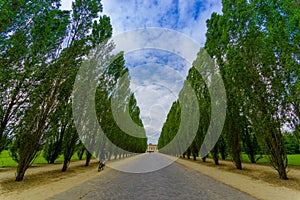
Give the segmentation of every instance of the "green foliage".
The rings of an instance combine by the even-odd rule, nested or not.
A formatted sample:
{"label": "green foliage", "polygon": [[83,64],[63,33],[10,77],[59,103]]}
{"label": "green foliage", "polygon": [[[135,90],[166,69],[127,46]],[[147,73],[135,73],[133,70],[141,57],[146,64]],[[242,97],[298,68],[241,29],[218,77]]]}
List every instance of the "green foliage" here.
{"label": "green foliage", "polygon": [[[12,3],[7,1],[0,10],[11,17],[9,21],[1,27],[0,47],[1,89],[1,107],[0,118],[1,122],[0,133],[0,142],[7,137],[12,138],[14,132],[19,132],[15,130],[19,125],[23,125],[22,120],[26,121],[30,114],[28,107],[34,108],[34,104],[40,101],[39,95],[44,95],[40,91],[43,82],[47,80],[46,72],[50,66],[49,61],[55,58],[57,50],[60,49],[60,45],[63,41],[68,22],[68,12],[58,10],[56,6],[58,2],[54,1],[43,2],[43,1],[28,2],[24,1],[19,1]],[[44,12],[39,12],[42,7]],[[2,15],[0,20],[5,20]]]}
{"label": "green foliage", "polygon": [[162,129],[162,131],[158,141],[158,149],[161,149],[169,143],[176,135],[178,131],[180,123],[181,117],[180,119],[181,113],[180,105],[178,101],[175,102],[174,101],[169,112],[167,116],[166,121],[163,126]]}
{"label": "green foliage", "polygon": [[[189,72],[188,77],[187,75],[187,80],[191,85],[195,92],[197,96],[198,100],[200,114],[199,125],[196,137],[190,147],[190,150],[193,155],[198,155],[199,152],[202,144],[204,143],[204,137],[206,136],[210,122],[211,113],[211,100],[209,95],[208,86],[201,75],[196,69],[195,67],[192,67]],[[199,52],[197,59],[194,61],[193,66],[199,66],[201,63],[201,55]],[[203,157],[207,155],[202,155],[202,151],[200,156]]]}
{"label": "green foliage", "polygon": [[295,128],[299,122],[299,115],[297,112],[299,101],[299,95],[296,90],[299,79],[299,42],[299,7],[295,6],[295,2],[284,0],[277,1],[273,0],[262,1],[260,0],[250,1],[243,0],[235,1],[223,0],[223,14],[221,15],[214,13],[207,22],[208,29],[207,34],[207,39],[205,47],[211,56],[216,59],[225,84],[228,100],[228,115],[225,127],[227,139],[231,143],[233,148],[231,153],[237,152],[240,135],[243,131],[243,118],[246,118],[247,124],[255,134],[261,147],[269,157],[270,161],[279,174],[280,178],[287,179],[286,172],[287,158],[283,143],[283,137],[281,131],[281,125],[288,123],[292,123]]}
{"label": "green foliage", "polygon": [[[219,141],[213,148],[211,153],[218,164],[218,152],[221,151],[223,159],[228,152],[234,163],[238,169],[242,169],[241,151],[244,150],[252,162],[256,161],[257,154],[265,154],[282,179],[287,179],[286,169],[287,165],[286,145],[288,151],[297,148],[294,140],[287,136],[283,137],[281,128],[288,123],[295,129],[295,135],[298,136],[299,118],[299,77],[300,73],[299,56],[300,31],[299,27],[299,4],[295,5],[296,1],[280,0],[256,0],[252,1],[240,0],[236,1],[224,0],[222,14],[213,13],[207,24],[208,29],[206,34],[207,38],[205,48],[217,64],[216,69],[221,75],[226,89],[227,99],[226,119],[223,131]],[[196,70],[192,68],[187,78],[196,92],[198,99],[201,116],[197,136],[185,154],[189,155],[197,152],[202,144],[210,121],[210,101],[206,86]],[[172,106],[158,143],[160,149],[170,142],[176,132],[171,128],[178,127],[179,121],[175,116]],[[201,49],[193,65],[201,67]],[[212,77],[216,72],[210,72]]]}
{"label": "green foliage", "polygon": [[1,5],[0,25],[0,55],[1,81],[0,118],[1,122],[0,133],[0,151],[5,148],[6,138],[13,138],[12,153],[19,164],[16,180],[21,181],[26,171],[45,143],[46,145],[44,154],[48,161],[52,163],[59,156],[65,132],[72,132],[75,136],[69,136],[76,139],[76,131],[73,127],[70,112],[72,87],[78,70],[84,57],[89,53],[90,49],[111,36],[112,30],[109,17],[103,16],[96,20],[102,10],[101,0],[76,0],[72,5],[72,12],[59,10],[60,0],[54,0],[49,1],[39,0],[33,2],[20,0],[13,2],[7,2]]}
{"label": "green foliage", "polygon": [[[146,134],[142,122],[140,118],[140,111],[133,93],[130,91],[129,84],[128,69],[124,67],[125,62],[123,52],[121,52],[115,56],[112,63],[105,69],[101,79],[102,80],[97,89],[95,98],[96,102],[96,111],[100,126],[108,139],[115,145],[120,148],[120,149],[114,148],[106,143],[105,139],[100,139],[97,145],[100,152],[103,147],[107,147],[110,154],[118,155],[124,151],[139,153],[145,152],[147,148],[147,141]],[[120,120],[127,120],[129,117],[136,125],[141,127],[141,133],[138,133],[140,138],[129,135],[121,129],[114,119],[116,116],[112,115],[114,111],[119,115],[124,117]],[[120,93],[124,95],[123,99],[117,99],[117,104],[112,104],[112,98],[119,98],[114,96],[115,88],[117,88]],[[122,149],[122,152],[117,152],[121,149]],[[113,107],[115,111],[112,110]],[[126,115],[127,112],[129,116]],[[128,101],[128,104],[125,102]]]}
{"label": "green foliage", "polygon": [[245,120],[244,126],[244,130],[241,137],[243,145],[243,151],[247,154],[249,158],[252,163],[255,163],[257,160],[256,156],[259,155],[263,154],[262,150],[259,145],[257,139],[256,135],[248,125],[250,123]]}
{"label": "green foliage", "polygon": [[290,133],[285,133],[284,136],[284,145],[286,149],[287,154],[298,154],[300,153],[300,149],[299,144],[295,135],[293,135]]}
{"label": "green foliage", "polygon": [[56,146],[61,148],[61,146],[62,144],[59,145],[59,141],[55,141],[55,139],[53,138],[48,138],[46,143],[43,149],[44,150],[43,152],[43,156],[48,163],[52,163],[57,159],[61,152],[61,149],[58,149],[58,151],[56,154]]}

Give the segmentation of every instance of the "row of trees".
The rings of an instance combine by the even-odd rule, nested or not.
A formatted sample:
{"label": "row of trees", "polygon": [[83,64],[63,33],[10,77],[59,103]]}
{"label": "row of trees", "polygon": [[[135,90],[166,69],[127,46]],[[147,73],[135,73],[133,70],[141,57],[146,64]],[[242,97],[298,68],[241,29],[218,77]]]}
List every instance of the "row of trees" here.
{"label": "row of trees", "polygon": [[[86,59],[88,54],[98,45],[107,41],[112,36],[112,29],[109,16],[98,16],[102,11],[102,5],[100,0],[77,0],[72,3],[72,11],[60,10],[60,0],[39,0],[35,1],[19,0],[1,2],[0,21],[0,75],[1,79],[0,134],[0,152],[9,146],[12,156],[18,163],[16,181],[22,181],[26,171],[41,150],[49,163],[53,163],[60,154],[64,154],[64,163],[62,171],[66,171],[71,158],[76,148],[84,149],[80,143],[72,115],[72,95],[73,87],[78,70]],[[123,54],[121,54],[97,77],[99,82],[96,95],[97,103],[97,116],[108,137],[114,136],[114,143],[120,140],[125,141],[127,146],[122,148],[136,152],[145,151],[147,142],[145,138],[138,140],[127,137],[121,130],[117,131],[112,121],[110,109],[111,90],[125,71]],[[130,100],[131,115],[142,125],[139,119],[139,110],[132,94]],[[90,158],[94,152],[87,152],[87,165]],[[111,149],[112,155],[118,155]],[[105,147],[105,141],[101,144]]]}
{"label": "row of trees", "polygon": [[[300,63],[299,55],[300,31],[299,1],[277,0],[255,0],[251,1],[241,0],[223,0],[223,14],[213,13],[211,17],[207,22],[207,40],[204,48],[214,60],[222,77],[225,86],[227,97],[227,103],[226,118],[223,130],[218,142],[211,151],[216,164],[218,164],[218,155],[224,156],[229,153],[237,169],[242,169],[241,154],[242,148],[249,156],[251,162],[255,162],[260,151],[269,157],[270,162],[278,172],[281,179],[287,179],[286,167],[287,161],[286,149],[284,145],[283,127],[287,126],[294,131],[294,135],[299,137],[299,103],[300,81],[299,77]],[[185,153],[189,155],[197,156],[210,123],[211,106],[208,89],[212,83],[205,83],[198,71],[193,68],[189,72],[187,79],[196,92],[199,103],[199,108],[201,115],[197,134],[193,142]],[[180,106],[176,101],[171,109],[159,140],[159,148],[169,143],[173,137],[179,122]],[[193,66],[201,64],[202,55],[201,50]]]}

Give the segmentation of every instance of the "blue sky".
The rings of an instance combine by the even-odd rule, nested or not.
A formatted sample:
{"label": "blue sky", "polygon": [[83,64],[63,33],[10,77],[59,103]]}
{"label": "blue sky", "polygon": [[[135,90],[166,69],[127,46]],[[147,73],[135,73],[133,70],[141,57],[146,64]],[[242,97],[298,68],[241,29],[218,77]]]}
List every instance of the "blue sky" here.
{"label": "blue sky", "polygon": [[[103,14],[110,16],[114,34],[118,34],[129,30],[133,30],[137,28],[154,27],[162,27],[176,30],[185,34],[197,41],[202,45],[204,44],[205,40],[206,24],[205,26],[206,21],[210,16],[212,12],[221,12],[222,6],[221,0],[102,0],[103,8]],[[70,9],[71,7],[72,0],[62,0],[62,9]]]}
{"label": "blue sky", "polygon": [[189,66],[190,66],[188,62],[182,58],[169,52],[158,50],[147,49],[145,50],[133,51],[126,55],[127,66],[130,70],[131,82],[131,89],[135,94],[138,103],[141,110],[141,117],[143,121],[149,141],[149,142],[156,143],[158,138],[166,116],[170,109],[172,102],[176,100],[177,96],[181,89]]}
{"label": "blue sky", "polygon": [[[141,111],[141,116],[148,138],[148,142],[157,143],[159,135],[167,114],[173,101],[175,101],[188,71],[191,66],[181,58],[164,51],[156,50],[141,50],[125,54],[126,65],[129,69],[131,80],[131,88],[135,93],[136,98]],[[220,0],[102,0],[103,8],[103,14],[110,16],[113,29],[113,35],[121,34],[126,31],[131,31],[139,28],[158,27],[175,30],[184,34],[197,42],[202,46],[205,44],[206,20],[211,16],[212,12],[216,12],[221,13],[222,5]],[[62,0],[62,9],[70,9],[72,0]]]}

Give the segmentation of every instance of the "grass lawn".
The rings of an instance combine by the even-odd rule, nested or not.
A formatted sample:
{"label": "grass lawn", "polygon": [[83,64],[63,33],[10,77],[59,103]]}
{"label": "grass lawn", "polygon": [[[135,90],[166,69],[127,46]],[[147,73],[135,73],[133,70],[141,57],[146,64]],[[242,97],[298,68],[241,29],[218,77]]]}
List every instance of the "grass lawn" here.
{"label": "grass lawn", "polygon": [[[5,150],[0,154],[0,168],[3,167],[7,167],[16,166],[18,165],[11,157],[9,153],[9,151]],[[40,152],[40,153],[36,159],[34,160],[33,164],[47,164],[47,162],[44,158],[42,152]],[[59,163],[63,162],[63,155],[60,155],[59,158],[56,159],[55,163]],[[78,160],[78,157],[76,153],[74,153],[71,160]],[[85,155],[84,153],[83,159],[85,159]]]}
{"label": "grass lawn", "polygon": [[[0,168],[5,167],[17,166],[17,164],[11,157],[9,153],[9,151],[5,150],[0,154]],[[300,154],[295,154],[291,155],[288,155],[288,165],[291,166],[300,166]],[[33,163],[36,164],[47,164],[47,162],[42,155],[42,151],[34,161]],[[250,162],[250,161],[247,155],[245,154],[241,154],[242,162]],[[264,156],[258,160],[257,163],[268,163],[268,158],[267,160],[266,156]],[[56,159],[55,163],[59,163],[63,162],[63,155],[60,155],[59,158]],[[77,153],[74,153],[71,160],[78,160],[78,158]],[[85,159],[85,153],[83,156],[83,159]]]}
{"label": "grass lawn", "polygon": [[[288,165],[291,166],[300,166],[300,154],[294,154],[292,155],[287,155],[288,159]],[[257,163],[267,163],[269,162],[266,156],[264,156],[258,160]],[[247,155],[246,154],[242,154],[242,161],[245,162],[250,162],[250,161]]]}
{"label": "grass lawn", "polygon": [[300,154],[295,154],[291,155],[288,155],[288,164],[292,166],[300,166]]}
{"label": "grass lawn", "polygon": [[[291,166],[300,166],[300,154],[293,154],[291,155],[287,155],[288,159],[288,165]],[[242,152],[241,157],[242,162],[249,163],[250,163],[250,159],[248,157],[244,152],[243,154]],[[257,159],[257,163],[269,163],[267,156],[263,155],[263,157],[258,160]],[[226,160],[231,160],[231,157],[228,155],[226,158]],[[209,157],[212,158],[211,154],[209,154]]]}
{"label": "grass lawn", "polygon": [[5,150],[1,152],[0,157],[0,167],[6,167],[13,166],[17,166],[17,162],[16,162],[10,157],[9,152],[10,151]]}

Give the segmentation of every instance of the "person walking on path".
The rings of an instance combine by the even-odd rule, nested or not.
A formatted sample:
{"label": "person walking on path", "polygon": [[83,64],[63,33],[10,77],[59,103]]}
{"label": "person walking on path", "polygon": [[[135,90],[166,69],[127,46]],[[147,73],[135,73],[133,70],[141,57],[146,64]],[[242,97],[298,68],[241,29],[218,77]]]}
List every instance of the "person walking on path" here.
{"label": "person walking on path", "polygon": [[108,158],[108,154],[105,148],[103,148],[100,154],[100,159],[98,169],[98,173],[99,171],[104,169],[105,163],[106,158]]}

